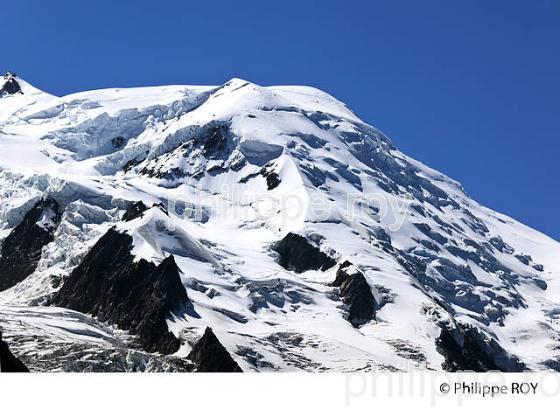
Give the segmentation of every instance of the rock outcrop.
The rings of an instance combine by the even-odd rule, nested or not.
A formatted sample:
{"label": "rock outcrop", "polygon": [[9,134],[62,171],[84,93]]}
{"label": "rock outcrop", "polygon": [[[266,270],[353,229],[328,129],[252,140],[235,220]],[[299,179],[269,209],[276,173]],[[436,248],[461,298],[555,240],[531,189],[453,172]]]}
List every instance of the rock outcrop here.
{"label": "rock outcrop", "polygon": [[58,203],[53,199],[47,198],[39,201],[31,210],[27,212],[20,224],[15,227],[4,241],[0,255],[0,291],[5,290],[24,280],[34,272],[40,260],[43,247],[54,239],[54,233],[60,221],[61,215]]}
{"label": "rock outcrop", "polygon": [[0,96],[18,94],[16,93],[24,94],[19,83],[16,78],[15,73],[7,72],[4,76],[4,83],[0,89]]}
{"label": "rock outcrop", "polygon": [[358,327],[366,323],[375,318],[376,308],[376,303],[370,287],[365,278],[363,273],[354,268],[351,263],[346,261],[339,268],[335,280],[331,285],[340,289],[340,296],[344,304],[348,306],[348,320],[354,327]]}
{"label": "rock outcrop", "polygon": [[149,208],[141,201],[136,201],[138,202],[131,203],[128,207],[122,218],[123,221],[127,222],[133,220],[142,216],[144,212],[148,210]]}
{"label": "rock outcrop", "polygon": [[445,357],[442,367],[444,371],[454,372],[461,371],[467,371],[484,372],[489,371],[518,372],[526,370],[526,366],[514,356],[506,352],[495,339],[487,337],[479,330],[475,328],[465,324],[456,323],[455,328],[443,327],[439,336],[436,340],[436,345],[437,351]]}
{"label": "rock outcrop", "polygon": [[261,169],[260,173],[266,180],[267,184],[267,188],[268,190],[272,190],[276,188],[280,185],[281,181],[280,177],[276,171],[275,173],[275,169],[274,165],[268,165],[270,166],[266,166]]}
{"label": "rock outcrop", "polygon": [[176,353],[180,346],[180,342],[169,330],[166,323],[166,317],[172,312],[185,308],[189,300],[180,278],[179,270],[172,256],[165,259],[158,266],[145,260],[136,261],[131,252],[132,246],[132,237],[125,233],[120,233],[112,228],[100,239],[80,264],[69,276],[60,290],[53,298],[52,304],[91,314],[102,321],[114,324],[137,335],[142,346],[149,352],[157,351],[164,354]]}
{"label": "rock outcrop", "polygon": [[2,333],[0,330],[0,372],[17,372],[21,373],[30,372],[26,365],[13,355],[10,350],[7,344],[2,339]]}
{"label": "rock outcrop", "polygon": [[242,372],[241,368],[238,365],[233,359],[229,353],[216,337],[211,328],[207,327],[203,336],[194,346],[187,358],[194,363],[198,372]]}
{"label": "rock outcrop", "polygon": [[297,234],[289,233],[284,238],[274,245],[272,249],[278,253],[279,257],[278,263],[286,269],[300,273],[309,270],[326,270],[336,265],[336,261],[316,247],[311,244],[303,237]]}

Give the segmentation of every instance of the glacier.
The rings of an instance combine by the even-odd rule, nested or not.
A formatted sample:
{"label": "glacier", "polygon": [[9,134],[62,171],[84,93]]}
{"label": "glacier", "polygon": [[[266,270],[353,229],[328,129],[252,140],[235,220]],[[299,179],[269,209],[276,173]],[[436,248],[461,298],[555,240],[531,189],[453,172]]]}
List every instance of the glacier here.
{"label": "glacier", "polygon": [[[10,72],[3,79],[0,108],[0,283],[9,283],[0,293],[0,329],[12,353],[32,371],[262,371],[469,370],[479,371],[560,370],[560,243],[473,200],[458,182],[403,154],[381,131],[363,122],[344,104],[318,89],[300,86],[264,87],[236,78],[221,86],[170,86],[88,91],[59,97],[41,91]],[[112,286],[103,288],[115,302],[145,308],[164,316],[165,329],[177,342],[173,351],[143,345],[138,325],[115,306],[92,303],[78,312],[59,302],[64,293],[70,307],[94,287],[69,287],[98,266],[126,266],[131,278],[112,278]],[[124,240],[122,259],[97,261],[92,252],[111,231]],[[144,297],[154,273],[172,258],[174,279],[157,288],[163,299]],[[158,303],[171,293],[170,283],[180,283],[187,295],[179,308]],[[16,278],[13,257],[25,252],[34,260]],[[30,214],[44,203],[57,204],[44,208],[35,221]],[[208,357],[219,351],[223,366]],[[36,247],[29,240],[44,232]]]}

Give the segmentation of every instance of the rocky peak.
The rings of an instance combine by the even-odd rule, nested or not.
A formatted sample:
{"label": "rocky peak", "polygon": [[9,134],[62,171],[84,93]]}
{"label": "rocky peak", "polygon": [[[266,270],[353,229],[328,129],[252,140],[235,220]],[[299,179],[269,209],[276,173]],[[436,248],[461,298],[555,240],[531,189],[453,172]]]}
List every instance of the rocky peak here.
{"label": "rocky peak", "polygon": [[3,79],[4,83],[0,89],[0,96],[18,94],[16,93],[24,94],[19,83],[16,78],[18,76],[14,73],[9,71],[4,74]]}
{"label": "rocky peak", "polygon": [[196,366],[198,372],[241,372],[241,369],[215,335],[211,328],[207,327],[204,334],[200,340],[196,343],[188,357]]}
{"label": "rocky peak", "polygon": [[139,342],[147,351],[168,354],[176,352],[180,346],[180,342],[169,330],[166,323],[166,317],[174,311],[184,308],[189,301],[173,256],[169,256],[158,265],[143,259],[136,261],[131,251],[134,242],[129,235],[110,229],[96,244],[66,280],[63,286],[53,299],[52,304],[91,314],[97,317],[102,321],[114,324],[139,336]]}

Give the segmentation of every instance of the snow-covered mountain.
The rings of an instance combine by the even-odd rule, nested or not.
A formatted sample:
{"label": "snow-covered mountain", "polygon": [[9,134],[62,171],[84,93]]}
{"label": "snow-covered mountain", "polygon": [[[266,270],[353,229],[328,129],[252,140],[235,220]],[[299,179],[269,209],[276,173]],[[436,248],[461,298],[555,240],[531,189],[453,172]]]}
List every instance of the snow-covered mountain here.
{"label": "snow-covered mountain", "polygon": [[506,216],[483,207],[466,194],[459,183],[401,153],[383,133],[362,121],[339,100],[310,87],[262,87],[236,78],[219,87],[181,86],[98,90],[58,97],[42,92],[10,73],[0,83],[0,327],[9,350],[33,371],[350,371],[374,369],[515,370],[560,369],[560,243]]}

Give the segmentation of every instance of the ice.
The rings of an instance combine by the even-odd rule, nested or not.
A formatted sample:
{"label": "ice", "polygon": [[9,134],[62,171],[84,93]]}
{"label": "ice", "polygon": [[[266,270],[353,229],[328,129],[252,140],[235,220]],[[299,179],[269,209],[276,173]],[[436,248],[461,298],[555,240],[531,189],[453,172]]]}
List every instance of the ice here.
{"label": "ice", "polygon": [[[95,345],[98,352],[128,345],[131,336],[111,330],[89,316],[45,306],[68,274],[111,226],[132,236],[134,256],[156,262],[174,254],[193,309],[169,315],[169,327],[184,343],[176,357],[187,357],[191,344],[209,325],[244,371],[349,371],[374,368],[406,370],[413,366],[440,370],[443,358],[434,345],[443,323],[456,321],[472,324],[492,337],[532,369],[546,369],[546,362],[559,362],[560,243],[510,218],[482,206],[466,194],[459,183],[401,153],[382,132],[361,121],[347,106],[317,88],[292,86],[263,87],[237,78],[221,86],[173,86],[89,91],[62,97],[47,95],[19,78],[24,93],[0,97],[0,243],[41,197],[51,196],[65,209],[53,241],[43,249],[38,269],[26,280],[0,294],[0,323],[9,339],[24,331],[45,336],[13,346],[14,353],[24,354],[63,341],[67,346]],[[375,320],[355,329],[344,317],[344,306],[330,285],[337,269],[299,273],[283,270],[270,247],[290,232],[299,233],[341,263],[347,259],[363,272],[380,306]],[[130,203],[141,200],[151,209],[129,223],[120,220]],[[531,255],[532,262],[524,265],[515,254]],[[48,228],[50,219],[47,211],[39,224]],[[509,253],[500,249],[500,242],[515,250]],[[274,173],[275,184],[268,184],[268,173]]]}

